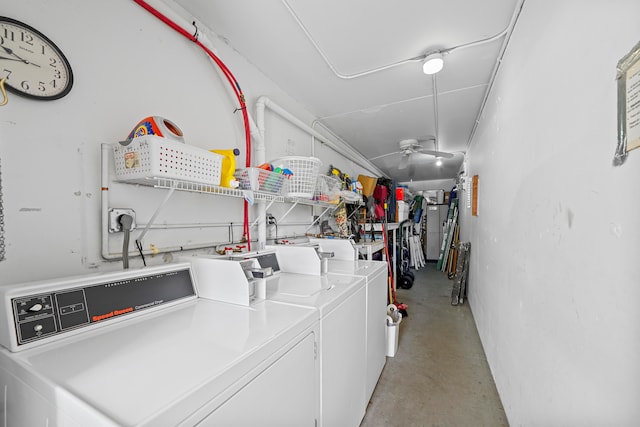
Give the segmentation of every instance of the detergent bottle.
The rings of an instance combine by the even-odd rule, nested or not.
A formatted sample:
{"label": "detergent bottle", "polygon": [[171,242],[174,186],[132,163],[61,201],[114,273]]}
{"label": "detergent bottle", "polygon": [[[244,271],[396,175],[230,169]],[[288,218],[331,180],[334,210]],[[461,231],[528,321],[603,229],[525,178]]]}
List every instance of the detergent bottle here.
{"label": "detergent bottle", "polygon": [[240,150],[236,148],[233,149],[228,149],[224,150],[214,149],[210,151],[223,156],[221,168],[221,177],[220,186],[230,188],[236,188],[240,185],[234,176],[236,165],[235,156],[240,155]]}

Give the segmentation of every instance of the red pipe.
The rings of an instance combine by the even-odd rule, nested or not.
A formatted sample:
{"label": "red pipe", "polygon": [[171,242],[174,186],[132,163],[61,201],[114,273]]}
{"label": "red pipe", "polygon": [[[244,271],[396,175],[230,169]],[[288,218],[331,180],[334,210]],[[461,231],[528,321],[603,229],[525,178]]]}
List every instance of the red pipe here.
{"label": "red pipe", "polygon": [[[206,52],[209,56],[220,68],[233,89],[239,102],[244,122],[246,146],[246,167],[251,167],[251,141],[249,119],[244,95],[237,80],[227,66],[207,47],[198,40],[197,37],[188,32],[166,16],[143,0],[132,0],[171,28],[186,38],[195,43]],[[244,201],[244,219],[243,236],[246,240],[249,251],[251,247],[249,224],[248,203]]]}

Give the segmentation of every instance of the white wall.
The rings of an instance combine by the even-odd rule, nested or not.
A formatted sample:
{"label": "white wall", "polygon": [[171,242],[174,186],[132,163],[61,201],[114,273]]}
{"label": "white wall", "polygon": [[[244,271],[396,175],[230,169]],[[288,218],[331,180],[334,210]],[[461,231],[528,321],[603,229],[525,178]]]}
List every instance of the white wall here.
{"label": "white wall", "polygon": [[[100,143],[114,143],[125,138],[139,120],[152,114],[169,118],[183,129],[188,144],[207,149],[241,148],[242,154],[238,160],[244,166],[245,141],[241,114],[232,112],[238,105],[225,80],[205,54],[191,42],[174,32],[130,0],[117,0],[106,2],[25,0],[3,4],[2,14],[24,22],[42,31],[62,49],[73,67],[75,83],[71,93],[62,99],[50,102],[38,102],[10,94],[9,104],[0,108],[0,160],[5,228],[6,260],[0,262],[0,284],[122,268],[118,261],[106,262],[101,255],[100,222]],[[233,224],[234,238],[242,233],[242,201],[237,199],[177,192],[156,220],[156,224]],[[239,80],[253,116],[256,99],[264,94],[311,125],[314,118],[226,44],[213,36],[211,40],[215,50]],[[145,224],[163,200],[166,190],[109,182],[110,207],[130,207],[136,210],[138,223]],[[267,111],[267,160],[283,153],[308,156],[312,151],[311,137]],[[228,227],[203,227],[172,230],[151,230],[145,238],[145,249],[152,243],[158,248],[227,241]],[[325,163],[333,163],[355,176],[362,171],[355,164],[331,155]],[[291,214],[288,221],[301,223],[308,222],[313,208],[299,207]],[[110,253],[121,252],[122,234],[109,236]],[[172,253],[147,259],[149,264],[168,262],[175,258]],[[139,257],[131,260],[131,267],[143,266]],[[284,206],[273,206],[274,211],[283,210]],[[258,236],[254,227],[252,237]]]}
{"label": "white wall", "polygon": [[468,157],[470,177],[479,174],[479,216],[473,218],[469,209],[462,209],[463,238],[471,242],[470,303],[491,369],[511,426],[568,426],[637,425],[640,414],[640,323],[639,200],[640,152],[632,152],[623,167],[611,166],[616,143],[616,63],[639,41],[638,22],[640,2],[634,1],[527,1],[512,38]]}

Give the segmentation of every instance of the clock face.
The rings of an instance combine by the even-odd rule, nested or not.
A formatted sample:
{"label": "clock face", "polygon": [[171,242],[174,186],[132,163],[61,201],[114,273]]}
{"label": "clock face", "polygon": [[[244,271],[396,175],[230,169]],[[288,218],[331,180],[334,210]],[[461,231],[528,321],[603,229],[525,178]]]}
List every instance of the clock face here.
{"label": "clock face", "polygon": [[55,44],[40,32],[25,24],[10,18],[0,17],[0,79],[5,78],[5,85],[9,91],[34,99],[45,100],[51,100],[63,97],[70,91],[73,83],[73,77],[70,65],[65,57]]}

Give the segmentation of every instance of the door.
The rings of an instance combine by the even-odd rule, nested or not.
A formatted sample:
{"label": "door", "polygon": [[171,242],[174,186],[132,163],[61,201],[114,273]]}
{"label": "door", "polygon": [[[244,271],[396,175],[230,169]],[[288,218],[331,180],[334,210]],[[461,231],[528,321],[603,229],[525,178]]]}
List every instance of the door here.
{"label": "door", "polygon": [[438,260],[443,237],[443,223],[446,222],[448,209],[448,205],[428,205],[426,212],[426,231],[427,229],[425,246],[426,260]]}
{"label": "door", "polygon": [[365,289],[363,285],[359,290],[348,298],[339,306],[325,316],[321,321],[321,427],[358,427],[365,413],[365,344],[366,325],[365,320]]}
{"label": "door", "polygon": [[293,427],[315,427],[317,416],[317,387],[315,361],[315,334],[311,333],[305,337],[290,350],[266,369],[197,425],[204,427],[230,426]]}
{"label": "door", "polygon": [[386,324],[387,292],[387,287],[388,273],[386,267],[373,277],[368,277],[367,288],[367,336],[366,376],[365,407],[369,401],[386,362],[386,338],[385,334]]}

